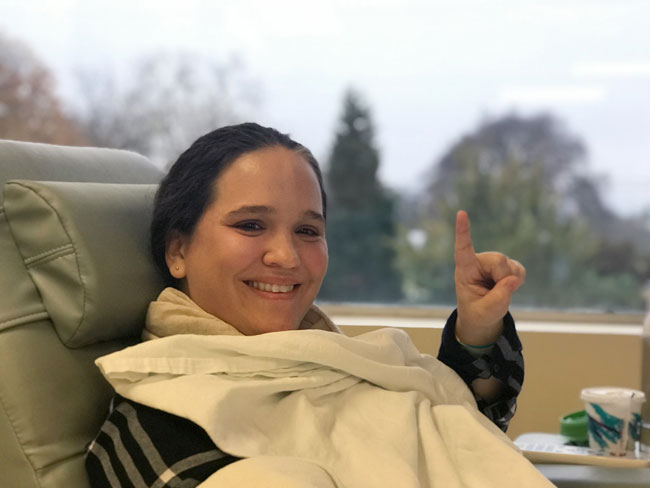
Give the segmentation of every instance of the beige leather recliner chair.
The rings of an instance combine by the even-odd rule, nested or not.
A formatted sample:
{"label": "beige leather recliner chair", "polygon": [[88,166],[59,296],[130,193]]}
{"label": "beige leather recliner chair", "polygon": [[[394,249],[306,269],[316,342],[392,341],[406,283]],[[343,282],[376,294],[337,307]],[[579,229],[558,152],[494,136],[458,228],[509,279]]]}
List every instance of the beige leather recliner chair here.
{"label": "beige leather recliner chair", "polygon": [[84,467],[84,452],[105,418],[112,391],[93,364],[94,358],[136,342],[142,327],[147,305],[162,290],[162,283],[149,257],[148,232],[152,199],[162,172],[141,156],[130,152],[106,149],[65,147],[0,140],[0,486],[10,488],[84,488],[89,486]]}

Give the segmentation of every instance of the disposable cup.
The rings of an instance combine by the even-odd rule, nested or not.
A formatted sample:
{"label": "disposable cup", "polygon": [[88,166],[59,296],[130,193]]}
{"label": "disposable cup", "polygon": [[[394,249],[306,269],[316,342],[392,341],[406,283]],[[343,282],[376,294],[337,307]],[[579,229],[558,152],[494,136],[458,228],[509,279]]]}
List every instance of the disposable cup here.
{"label": "disposable cup", "polygon": [[625,455],[627,451],[634,451],[637,447],[641,431],[641,408],[645,400],[645,394],[640,390],[612,387],[594,387],[582,389],[581,398],[585,403],[585,408],[588,418],[588,435],[590,448],[596,452],[619,456]]}

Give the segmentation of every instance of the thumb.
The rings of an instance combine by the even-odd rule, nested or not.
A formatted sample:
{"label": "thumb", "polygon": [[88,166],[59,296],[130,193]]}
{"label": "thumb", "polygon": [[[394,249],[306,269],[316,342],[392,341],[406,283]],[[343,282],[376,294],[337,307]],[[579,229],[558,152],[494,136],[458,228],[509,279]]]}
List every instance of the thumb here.
{"label": "thumb", "polygon": [[505,315],[508,309],[514,292],[518,289],[521,284],[521,280],[514,276],[508,276],[498,281],[494,286],[482,299],[485,310],[493,313],[496,315]]}
{"label": "thumb", "polygon": [[517,276],[511,275],[501,279],[495,286],[501,285],[508,289],[511,296],[523,283],[523,279]]}

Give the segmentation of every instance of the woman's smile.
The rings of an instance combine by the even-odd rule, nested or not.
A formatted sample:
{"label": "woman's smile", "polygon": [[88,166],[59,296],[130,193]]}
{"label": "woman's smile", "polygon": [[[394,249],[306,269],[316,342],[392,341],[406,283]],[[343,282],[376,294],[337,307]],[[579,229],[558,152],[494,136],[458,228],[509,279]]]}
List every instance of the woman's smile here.
{"label": "woman's smile", "polygon": [[258,291],[269,292],[275,294],[280,294],[287,295],[299,286],[299,284],[287,284],[268,283],[260,281],[245,281],[246,285],[253,288]]}

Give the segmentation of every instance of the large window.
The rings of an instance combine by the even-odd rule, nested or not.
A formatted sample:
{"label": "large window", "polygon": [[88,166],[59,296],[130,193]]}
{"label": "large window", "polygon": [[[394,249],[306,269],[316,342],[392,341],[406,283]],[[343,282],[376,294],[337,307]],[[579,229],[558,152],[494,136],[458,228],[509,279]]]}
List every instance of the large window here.
{"label": "large window", "polygon": [[453,302],[453,217],[459,208],[469,211],[476,250],[500,250],[527,266],[527,284],[516,294],[515,305],[521,307],[599,311],[641,311],[644,307],[643,290],[650,277],[650,3],[643,1],[397,1],[313,2],[291,1],[43,1],[3,2],[0,20],[0,137],[68,144],[88,144],[135,149],[158,163],[166,166],[200,134],[221,125],[251,119],[289,133],[312,150],[324,168],[331,205],[328,224],[331,261],[321,300],[448,306]]}

